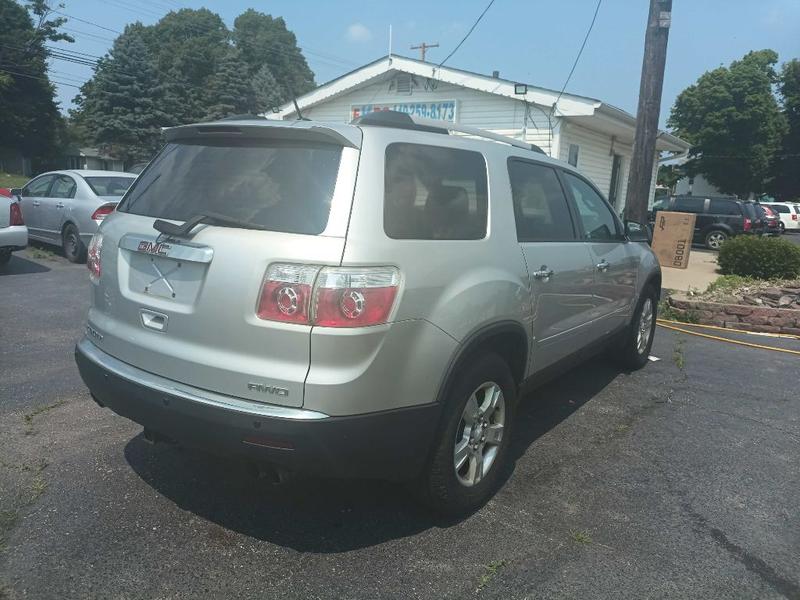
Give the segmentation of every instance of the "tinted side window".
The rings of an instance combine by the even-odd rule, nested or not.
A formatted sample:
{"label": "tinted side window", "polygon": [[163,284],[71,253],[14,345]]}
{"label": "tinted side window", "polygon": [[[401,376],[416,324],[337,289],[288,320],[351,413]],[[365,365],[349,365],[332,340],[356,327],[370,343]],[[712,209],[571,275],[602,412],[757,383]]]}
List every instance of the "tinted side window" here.
{"label": "tinted side window", "polygon": [[70,177],[62,175],[57,176],[49,193],[50,197],[57,198],[62,198],[66,199],[74,197],[76,189],[76,182]]}
{"label": "tinted side window", "polygon": [[480,239],[486,236],[488,199],[486,165],[483,155],[478,152],[417,144],[393,143],[386,148],[384,213],[384,230],[389,237],[396,239],[421,239],[460,240]]}
{"label": "tinted side window", "polygon": [[508,165],[516,223],[518,241],[561,241],[574,239],[574,230],[566,199],[554,169],[544,166],[518,160],[510,160]]}
{"label": "tinted side window", "polygon": [[48,175],[35,180],[26,185],[23,191],[23,196],[36,197],[43,197],[47,196],[50,185],[53,179],[53,175]]}
{"label": "tinted side window", "polygon": [[752,203],[743,203],[743,209],[745,213],[749,218],[754,219],[758,219],[755,207]]}
{"label": "tinted side window", "polygon": [[717,215],[740,215],[742,214],[738,204],[736,202],[728,200],[710,199],[709,213]]}
{"label": "tinted side window", "polygon": [[778,213],[789,214],[790,210],[788,206],[783,205],[779,205],[775,204],[777,205],[768,205],[773,211]]}
{"label": "tinted side window", "polygon": [[565,173],[565,178],[577,206],[579,217],[582,222],[587,239],[594,241],[618,241],[622,237],[617,227],[617,222],[610,208],[600,195],[585,181],[570,173]]}
{"label": "tinted side window", "polygon": [[699,198],[677,197],[675,200],[673,211],[679,212],[702,213],[704,205],[705,199]]}

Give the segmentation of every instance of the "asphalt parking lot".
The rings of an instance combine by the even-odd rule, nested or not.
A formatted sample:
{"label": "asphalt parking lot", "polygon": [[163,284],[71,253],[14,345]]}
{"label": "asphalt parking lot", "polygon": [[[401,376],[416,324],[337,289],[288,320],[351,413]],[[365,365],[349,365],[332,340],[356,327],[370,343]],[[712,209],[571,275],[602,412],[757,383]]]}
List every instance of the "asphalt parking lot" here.
{"label": "asphalt parking lot", "polygon": [[[0,283],[0,598],[224,598],[254,596],[266,598],[800,598],[800,356],[746,348],[658,329],[653,354],[660,359],[635,374],[623,374],[601,357],[581,366],[525,397],[513,445],[516,461],[502,490],[488,505],[464,520],[437,520],[413,504],[402,486],[365,481],[348,482],[300,479],[280,488],[252,478],[241,465],[167,446],[148,446],[137,426],[93,404],[73,363],[72,350],[83,329],[89,286],[86,268],[30,250],[13,258]],[[800,349],[800,340],[779,340],[782,347]]]}

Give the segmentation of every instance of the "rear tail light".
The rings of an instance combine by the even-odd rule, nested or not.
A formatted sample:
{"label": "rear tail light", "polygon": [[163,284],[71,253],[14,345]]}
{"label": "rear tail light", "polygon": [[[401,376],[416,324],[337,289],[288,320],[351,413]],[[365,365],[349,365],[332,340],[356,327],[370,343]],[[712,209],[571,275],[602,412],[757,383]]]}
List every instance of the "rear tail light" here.
{"label": "rear tail light", "polygon": [[95,283],[98,283],[101,275],[101,252],[103,241],[103,234],[98,232],[93,235],[87,251],[87,264],[90,274],[90,280]]}
{"label": "rear tail light", "polygon": [[262,288],[256,315],[261,319],[330,327],[359,327],[380,324],[388,321],[398,291],[400,278],[398,270],[393,267],[320,267],[304,265],[274,264],[269,267]]}
{"label": "rear tail light", "polygon": [[798,215],[793,213],[792,215],[791,213],[791,219],[795,221],[799,220],[798,219]]}
{"label": "rear tail light", "polygon": [[745,217],[744,220],[743,226],[743,230],[746,232],[751,230],[752,226],[752,222],[750,218]]}
{"label": "rear tail light", "polygon": [[268,269],[264,281],[257,311],[257,316],[261,319],[295,323],[310,324],[310,308],[314,281],[320,267],[303,265],[283,264],[273,264]]}
{"label": "rear tail light", "polygon": [[18,202],[12,202],[10,206],[10,218],[9,222],[10,226],[20,226],[24,225],[24,221],[22,213],[20,206]]}
{"label": "rear tail light", "polygon": [[103,220],[106,216],[114,211],[116,207],[116,203],[107,203],[97,208],[92,214],[91,219],[99,222]]}
{"label": "rear tail light", "polygon": [[389,267],[367,268],[329,268],[325,267],[320,273],[315,290],[315,325],[330,327],[355,327],[373,325],[387,322],[399,287],[399,274],[396,268]]}

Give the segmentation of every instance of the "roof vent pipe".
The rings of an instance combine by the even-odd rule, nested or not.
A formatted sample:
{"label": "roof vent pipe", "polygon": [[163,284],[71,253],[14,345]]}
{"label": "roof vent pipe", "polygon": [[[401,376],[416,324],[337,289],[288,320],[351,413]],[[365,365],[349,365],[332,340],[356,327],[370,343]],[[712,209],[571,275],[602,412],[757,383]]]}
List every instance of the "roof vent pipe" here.
{"label": "roof vent pipe", "polygon": [[500,73],[498,70],[494,70],[492,73],[492,77],[496,79],[499,79],[500,75]]}

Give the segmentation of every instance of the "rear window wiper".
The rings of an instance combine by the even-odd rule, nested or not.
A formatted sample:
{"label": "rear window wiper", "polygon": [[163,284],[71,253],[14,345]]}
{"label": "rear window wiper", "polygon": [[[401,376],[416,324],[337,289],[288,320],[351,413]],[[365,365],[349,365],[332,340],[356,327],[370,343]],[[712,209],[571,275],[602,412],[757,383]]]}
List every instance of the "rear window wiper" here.
{"label": "rear window wiper", "polygon": [[155,220],[153,224],[153,228],[162,233],[170,236],[187,237],[191,237],[191,231],[198,225],[203,223],[221,226],[269,231],[269,228],[258,224],[223,215],[218,213],[205,211],[197,214],[193,216],[181,225],[176,225],[170,222],[159,219]]}

